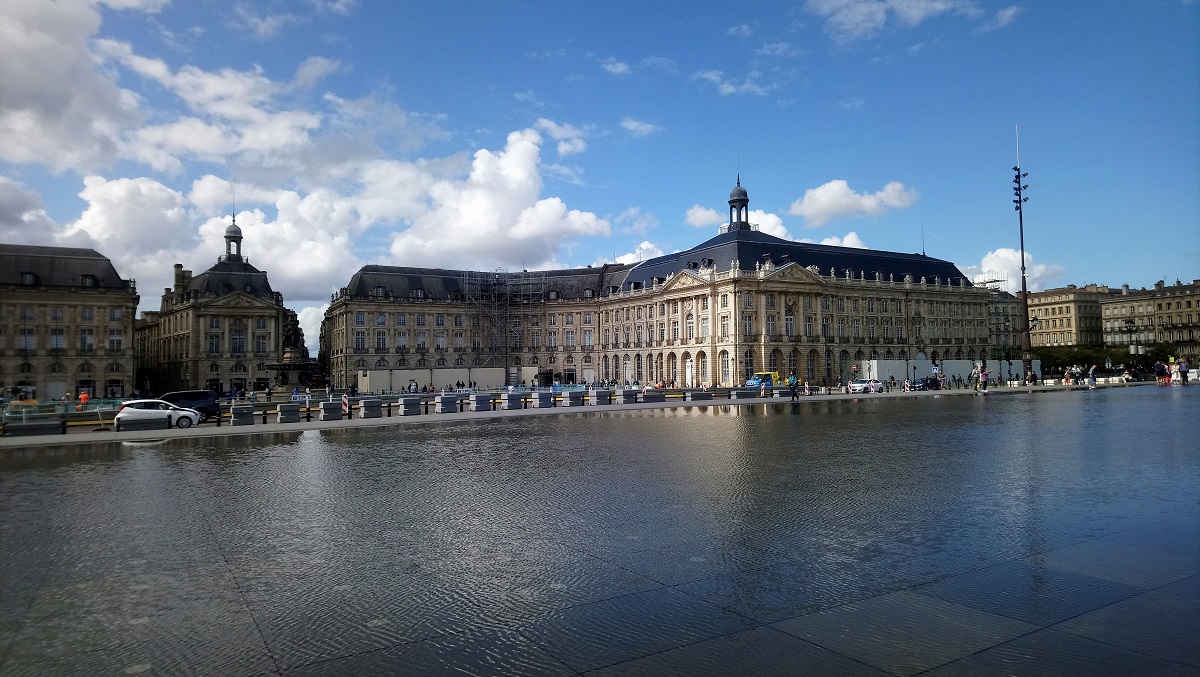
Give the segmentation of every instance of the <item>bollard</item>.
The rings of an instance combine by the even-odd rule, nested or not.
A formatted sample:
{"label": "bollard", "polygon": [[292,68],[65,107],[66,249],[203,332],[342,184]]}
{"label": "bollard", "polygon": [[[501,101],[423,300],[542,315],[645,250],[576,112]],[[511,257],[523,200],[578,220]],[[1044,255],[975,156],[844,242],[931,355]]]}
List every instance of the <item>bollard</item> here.
{"label": "bollard", "polygon": [[423,400],[422,405],[423,403],[424,412],[423,412],[426,416],[429,412],[429,407],[430,401],[428,400]]}
{"label": "bollard", "polygon": [[219,428],[221,424],[221,417],[222,417],[220,404],[218,404],[216,416],[216,424]]}
{"label": "bollard", "polygon": [[387,417],[391,418],[392,414],[392,402],[389,401],[387,404]]}
{"label": "bollard", "polygon": [[67,434],[67,421],[64,415],[60,420],[60,434]]}
{"label": "bollard", "polygon": [[262,412],[262,423],[265,425],[267,422],[267,417],[268,413],[267,409],[263,408],[265,409]]}
{"label": "bollard", "polygon": [[305,408],[306,414],[306,422],[311,422],[311,405],[310,405]]}

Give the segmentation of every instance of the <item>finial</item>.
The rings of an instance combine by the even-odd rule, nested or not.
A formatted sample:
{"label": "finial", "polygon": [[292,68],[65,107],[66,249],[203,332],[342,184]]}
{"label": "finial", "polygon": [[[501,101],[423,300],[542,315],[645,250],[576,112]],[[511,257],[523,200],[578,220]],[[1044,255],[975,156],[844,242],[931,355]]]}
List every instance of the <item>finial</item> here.
{"label": "finial", "polygon": [[737,182],[736,184],[739,188],[740,186],[740,170],[737,175]]}

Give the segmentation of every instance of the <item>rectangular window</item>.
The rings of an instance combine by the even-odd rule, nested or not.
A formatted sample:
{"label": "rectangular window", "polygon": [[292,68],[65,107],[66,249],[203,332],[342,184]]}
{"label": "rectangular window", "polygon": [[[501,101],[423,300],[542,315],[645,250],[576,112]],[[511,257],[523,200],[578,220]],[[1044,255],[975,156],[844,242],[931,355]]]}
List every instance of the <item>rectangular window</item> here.
{"label": "rectangular window", "polygon": [[207,348],[209,354],[219,354],[221,350],[221,334],[209,334],[207,338],[208,350]]}
{"label": "rectangular window", "polygon": [[453,327],[464,327],[464,319],[462,315],[455,315],[453,319]]}
{"label": "rectangular window", "polygon": [[64,349],[67,347],[66,336],[66,330],[61,328],[54,328],[50,330],[50,349]]}
{"label": "rectangular window", "polygon": [[234,354],[244,354],[246,347],[244,334],[236,333],[231,336],[231,352]]}
{"label": "rectangular window", "polygon": [[34,312],[34,308],[31,306],[23,306],[20,308],[19,319],[22,321],[33,321],[35,316]]}
{"label": "rectangular window", "polygon": [[19,329],[19,348],[28,350],[36,348],[36,330],[32,328],[23,328],[25,327]]}
{"label": "rectangular window", "polygon": [[256,322],[255,327],[258,330],[267,330],[267,319],[263,317],[258,317],[260,318],[256,318]]}
{"label": "rectangular window", "polygon": [[[568,313],[565,317],[565,324],[568,326],[572,326],[574,323],[574,317],[573,313]],[[641,319],[641,309],[639,306],[638,311],[638,319]]]}
{"label": "rectangular window", "polygon": [[852,327],[852,335],[855,339],[861,337],[861,320],[854,317]]}
{"label": "rectangular window", "polygon": [[416,334],[416,346],[417,350],[425,350],[427,346],[427,332],[424,330],[419,330]]}
{"label": "rectangular window", "polygon": [[706,339],[710,337],[710,319],[707,317],[702,317],[700,321],[700,334],[701,338]]}
{"label": "rectangular window", "polygon": [[123,350],[123,332],[120,330],[110,330],[108,337],[108,349],[112,351],[119,351]]}
{"label": "rectangular window", "polygon": [[381,313],[376,315],[376,320],[375,322],[376,326],[386,326],[387,321],[386,314]]}
{"label": "rectangular window", "polygon": [[[573,349],[575,346],[575,333],[572,329],[565,332],[566,340],[566,345],[567,349]],[[568,319],[570,316],[568,314]]]}
{"label": "rectangular window", "polygon": [[365,331],[354,331],[354,350],[362,351],[366,349]]}
{"label": "rectangular window", "polygon": [[256,354],[261,355],[266,353],[268,349],[268,342],[266,334],[256,334],[254,338],[255,345],[254,349]]}
{"label": "rectangular window", "polygon": [[435,314],[435,326],[441,327],[445,326],[445,316],[442,314]]}
{"label": "rectangular window", "polygon": [[[444,332],[435,332],[435,349],[441,351],[445,350],[446,346],[446,336]],[[516,339],[516,347],[520,347],[520,335]]]}
{"label": "rectangular window", "polygon": [[61,307],[55,307],[51,308],[50,319],[54,322],[60,322],[64,320],[64,309]]}
{"label": "rectangular window", "polygon": [[417,326],[426,326],[426,317],[424,313],[420,313],[416,315],[416,322]]}
{"label": "rectangular window", "polygon": [[728,294],[720,294],[720,308],[724,309],[728,307]]}
{"label": "rectangular window", "polygon": [[109,321],[118,322],[122,320],[123,316],[123,308],[119,307],[110,307],[108,315],[109,317]]}
{"label": "rectangular window", "polygon": [[785,318],[785,333],[788,338],[794,337],[795,333],[795,320],[794,316],[788,315]]}
{"label": "rectangular window", "polygon": [[[583,325],[592,325],[592,313],[585,313],[583,317]],[[651,313],[652,315],[652,310]]]}
{"label": "rectangular window", "polygon": [[846,322],[845,318],[839,317],[837,323],[837,334],[838,338],[846,338]]}
{"label": "rectangular window", "polygon": [[722,339],[728,339],[730,332],[730,319],[728,315],[722,315],[720,318],[720,335]]}
{"label": "rectangular window", "polygon": [[375,346],[377,350],[381,351],[385,351],[387,348],[387,336],[386,332],[382,331],[376,331],[376,342]]}
{"label": "rectangular window", "polygon": [[748,292],[743,292],[743,308],[753,308],[753,300],[752,293]]}
{"label": "rectangular window", "polygon": [[396,344],[397,348],[402,348],[406,349],[408,346],[408,334],[406,331],[398,332],[396,339]]}
{"label": "rectangular window", "polygon": [[90,322],[94,321],[94,311],[93,307],[89,306],[84,306],[80,308],[80,315],[81,321],[86,322]]}
{"label": "rectangular window", "polygon": [[583,335],[583,345],[589,348],[593,346],[593,330],[589,329],[585,329]]}
{"label": "rectangular window", "polygon": [[401,313],[396,315],[396,326],[406,326],[407,322],[407,314]]}
{"label": "rectangular window", "polygon": [[91,352],[95,350],[95,341],[94,330],[90,328],[80,329],[80,352]]}
{"label": "rectangular window", "polygon": [[776,333],[776,316],[773,314],[771,314],[766,317],[767,322],[766,327],[768,335],[774,336]]}
{"label": "rectangular window", "polygon": [[365,313],[359,312],[355,314],[355,320],[354,322],[355,326],[365,326]]}
{"label": "rectangular window", "polygon": [[743,315],[742,326],[743,324],[743,335],[747,337],[753,335],[753,316],[749,315]]}
{"label": "rectangular window", "polygon": [[549,331],[547,334],[547,344],[548,348],[553,349],[557,349],[558,343],[558,336],[557,331]]}
{"label": "rectangular window", "polygon": [[813,316],[805,316],[804,323],[804,337],[812,337],[813,327]]}

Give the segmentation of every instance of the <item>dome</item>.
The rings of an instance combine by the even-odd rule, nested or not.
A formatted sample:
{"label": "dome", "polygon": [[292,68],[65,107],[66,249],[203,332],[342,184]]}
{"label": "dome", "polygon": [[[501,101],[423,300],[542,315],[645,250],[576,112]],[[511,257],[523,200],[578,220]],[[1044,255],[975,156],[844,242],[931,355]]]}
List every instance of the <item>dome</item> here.
{"label": "dome", "polygon": [[746,190],[740,185],[740,175],[739,175],[736,186],[731,190],[730,197],[730,201],[748,201],[748,195]]}
{"label": "dome", "polygon": [[242,233],[240,227],[237,226],[236,223],[233,223],[227,227],[224,234],[225,238],[242,238]]}

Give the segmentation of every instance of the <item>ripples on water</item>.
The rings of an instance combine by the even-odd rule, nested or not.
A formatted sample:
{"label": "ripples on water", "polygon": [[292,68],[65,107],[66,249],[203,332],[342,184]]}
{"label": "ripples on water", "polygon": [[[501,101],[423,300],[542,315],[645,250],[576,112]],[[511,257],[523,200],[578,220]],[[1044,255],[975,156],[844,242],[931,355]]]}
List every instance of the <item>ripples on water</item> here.
{"label": "ripples on water", "polygon": [[[576,670],[602,666],[604,652],[629,640],[621,623],[652,639],[658,613],[677,615],[684,639],[722,634],[1019,558],[1174,514],[1194,514],[1200,502],[1200,474],[1191,390],[1146,388],[1014,396],[871,399],[546,415],[470,422],[302,432],[274,438],[236,437],[106,447],[50,460],[14,461],[0,467],[0,641],[13,643],[6,661],[75,660],[82,645],[121,668],[134,664],[138,642],[166,646],[193,632],[199,644],[173,660],[216,673],[233,665],[272,670],[437,637],[434,654],[407,656],[407,665],[471,658],[496,671],[544,669],[528,656],[497,655],[496,642],[550,641],[584,604],[604,629],[578,659],[558,657]],[[711,602],[726,609],[714,617],[691,606]]]}

